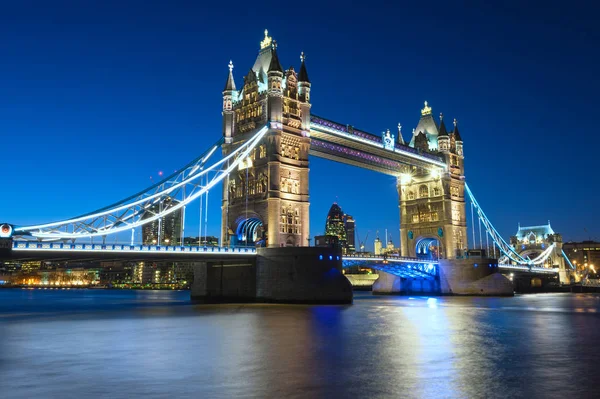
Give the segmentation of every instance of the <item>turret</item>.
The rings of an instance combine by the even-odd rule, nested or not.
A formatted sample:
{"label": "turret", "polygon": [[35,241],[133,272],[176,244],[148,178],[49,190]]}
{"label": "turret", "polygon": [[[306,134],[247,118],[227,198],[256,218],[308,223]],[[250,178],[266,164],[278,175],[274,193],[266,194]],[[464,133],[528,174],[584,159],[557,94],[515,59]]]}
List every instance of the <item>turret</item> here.
{"label": "turret", "polygon": [[235,82],[232,72],[233,68],[233,64],[231,59],[228,66],[229,68],[229,74],[226,83],[225,87],[222,93],[223,95],[223,135],[227,141],[231,140],[233,129],[234,118],[233,117],[234,113],[232,109],[233,101],[237,93],[236,89]]}
{"label": "turret", "polygon": [[397,136],[398,140],[398,144],[402,145],[406,145],[405,144],[402,134],[402,127],[401,123],[398,123],[398,132]]}
{"label": "turret", "polygon": [[443,120],[443,115],[444,114],[440,113],[440,124],[438,138],[438,150],[445,153],[450,151],[450,137],[445,126],[445,124]]}
{"label": "turret", "polygon": [[302,127],[302,134],[306,137],[310,135],[310,107],[311,109],[310,98],[311,84],[308,75],[305,63],[305,56],[303,51],[300,56],[301,64],[298,79],[298,97],[300,101],[299,106],[301,110]]}
{"label": "turret", "polygon": [[454,119],[454,128],[453,132],[454,140],[455,144],[456,154],[461,157],[463,156],[463,142],[458,129],[457,121],[458,120]]}
{"label": "turret", "polygon": [[[425,151],[433,151],[437,150],[437,143],[438,129],[435,121],[432,115],[432,109],[427,101],[425,101],[424,106],[421,110],[421,117],[415,129],[413,136],[410,141],[409,146],[416,148],[419,148]],[[416,141],[418,135],[424,135],[428,145],[425,147],[422,136],[419,140],[419,146]]]}
{"label": "turret", "polygon": [[271,54],[271,59],[267,73],[268,77],[268,93],[275,93],[281,96],[283,93],[282,87],[283,73],[283,69],[279,60],[277,53],[277,45],[276,41],[273,41],[272,49]]}
{"label": "turret", "polygon": [[305,62],[305,57],[304,52],[301,52],[300,58],[301,60],[301,64],[300,71],[298,77],[298,82],[299,94],[302,98],[302,100],[306,102],[310,102],[310,92],[311,84],[307,72]]}

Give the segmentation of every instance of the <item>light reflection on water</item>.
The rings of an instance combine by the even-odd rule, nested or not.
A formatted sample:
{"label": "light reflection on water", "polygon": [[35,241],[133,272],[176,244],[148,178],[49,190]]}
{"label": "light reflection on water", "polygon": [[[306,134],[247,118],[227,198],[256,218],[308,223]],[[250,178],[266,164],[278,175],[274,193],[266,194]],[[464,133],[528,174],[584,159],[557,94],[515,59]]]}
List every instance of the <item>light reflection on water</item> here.
{"label": "light reflection on water", "polygon": [[290,398],[386,397],[423,398],[592,397],[597,390],[597,361],[599,357],[600,297],[591,295],[549,294],[521,296],[510,298],[478,298],[374,297],[367,293],[357,293],[353,306],[220,305],[190,305],[187,292],[149,291],[99,291],[87,290],[53,291],[0,290],[0,385],[2,398],[61,397],[166,397],[189,396],[211,398],[255,397]]}

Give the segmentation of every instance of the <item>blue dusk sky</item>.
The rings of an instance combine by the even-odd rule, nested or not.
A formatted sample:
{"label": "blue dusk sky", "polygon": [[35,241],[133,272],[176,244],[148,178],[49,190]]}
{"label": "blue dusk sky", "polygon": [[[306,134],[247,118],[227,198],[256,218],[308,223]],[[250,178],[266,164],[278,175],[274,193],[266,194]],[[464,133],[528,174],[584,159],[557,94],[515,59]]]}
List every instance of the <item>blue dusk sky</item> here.
{"label": "blue dusk sky", "polygon": [[[221,136],[221,95],[231,58],[238,87],[255,60],[265,27],[278,43],[279,56],[284,68],[300,66],[299,53],[304,50],[312,87],[312,113],[377,134],[402,122],[407,141],[426,99],[436,116],[443,112],[447,121],[458,119],[465,150],[466,179],[487,214],[505,239],[516,232],[517,224],[536,225],[548,222],[566,240],[600,239],[600,213],[597,208],[600,187],[596,161],[600,80],[597,75],[600,34],[594,2],[450,2],[322,2],[80,1],[19,1],[3,3],[0,21],[0,134],[3,162],[0,220],[20,225],[59,220],[91,211],[140,191],[158,178],[158,171],[173,172],[200,154]],[[375,232],[388,230],[398,245],[399,214],[395,178],[321,159],[310,159],[311,235],[323,234],[326,213],[334,200],[356,220],[361,241],[370,230],[367,248],[371,248]],[[208,234],[220,235],[220,189],[210,195]],[[197,235],[197,217],[191,209],[186,234]]]}

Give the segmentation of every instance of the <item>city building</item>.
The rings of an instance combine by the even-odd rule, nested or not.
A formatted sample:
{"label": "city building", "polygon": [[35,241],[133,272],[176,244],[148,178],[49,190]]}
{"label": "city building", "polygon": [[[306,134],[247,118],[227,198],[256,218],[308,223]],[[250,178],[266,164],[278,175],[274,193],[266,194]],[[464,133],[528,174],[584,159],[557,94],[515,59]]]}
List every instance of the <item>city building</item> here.
{"label": "city building", "polygon": [[350,215],[344,214],[340,206],[334,201],[328,213],[325,226],[325,236],[336,236],[343,253],[353,253],[356,251],[355,242],[355,231],[356,227],[354,218]]}
{"label": "city building", "polygon": [[184,237],[184,245],[187,246],[219,246],[219,242],[217,237],[213,236],[201,236],[200,239],[196,236],[197,237]]}
{"label": "city building", "polygon": [[383,254],[382,247],[382,243],[378,236],[376,237],[374,241],[374,254],[377,255],[381,255]]}
{"label": "city building", "polygon": [[589,275],[594,277],[592,278],[597,278],[597,271],[600,270],[600,242],[588,240],[587,241],[577,242],[568,242],[563,244],[563,250],[571,263],[576,269],[584,275]]}
{"label": "city building", "polygon": [[[163,217],[142,225],[142,240],[144,244],[167,245],[180,245],[182,234],[182,211],[179,209]],[[176,205],[178,201],[171,198],[166,198],[165,200],[154,205],[144,212],[141,220],[149,218],[161,211],[163,211]]]}
{"label": "city building", "polygon": [[356,252],[355,237],[356,236],[355,231],[355,222],[354,218],[350,215],[345,214],[345,227],[347,239],[347,250],[350,254]]}

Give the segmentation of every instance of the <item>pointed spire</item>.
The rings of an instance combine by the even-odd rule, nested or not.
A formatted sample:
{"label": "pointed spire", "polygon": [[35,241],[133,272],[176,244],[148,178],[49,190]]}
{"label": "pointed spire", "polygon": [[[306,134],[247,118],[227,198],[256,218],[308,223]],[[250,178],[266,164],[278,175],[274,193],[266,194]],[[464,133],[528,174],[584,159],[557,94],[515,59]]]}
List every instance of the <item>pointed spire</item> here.
{"label": "pointed spire", "polygon": [[453,133],[455,136],[455,140],[458,141],[462,141],[462,139],[459,132],[457,123],[457,119],[455,117],[454,122],[454,128]]}
{"label": "pointed spire", "polygon": [[443,120],[443,115],[444,114],[440,113],[440,126],[438,131],[440,137],[443,136],[448,136],[448,133]]}
{"label": "pointed spire", "polygon": [[268,72],[276,71],[277,72],[283,73],[283,69],[277,55],[277,45],[276,41],[273,41],[272,49],[271,54],[271,60],[268,68]]}
{"label": "pointed spire", "polygon": [[234,66],[233,66],[231,59],[228,65],[229,69],[229,73],[228,77],[224,91],[235,91],[236,89],[235,83],[232,72]]}
{"label": "pointed spire", "polygon": [[301,66],[298,79],[301,83],[302,82],[310,83],[305,64],[305,57],[304,52],[301,52],[301,57],[300,55],[301,62]]}
{"label": "pointed spire", "polygon": [[398,143],[404,145],[405,143],[402,134],[402,127],[401,123],[398,123]]}

